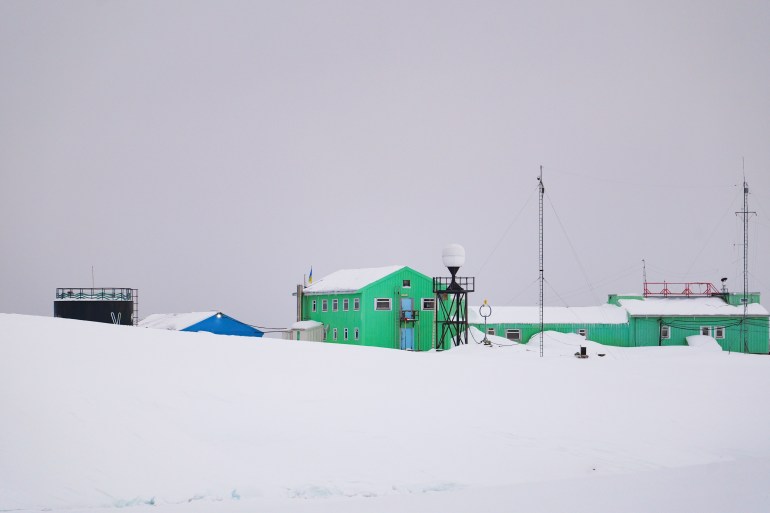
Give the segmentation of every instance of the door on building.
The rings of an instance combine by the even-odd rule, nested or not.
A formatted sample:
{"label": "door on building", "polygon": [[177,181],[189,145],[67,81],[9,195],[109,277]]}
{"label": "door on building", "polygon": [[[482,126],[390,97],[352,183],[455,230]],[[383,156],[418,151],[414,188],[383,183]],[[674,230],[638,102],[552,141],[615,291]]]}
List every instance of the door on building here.
{"label": "door on building", "polygon": [[400,349],[405,350],[414,350],[414,324],[415,316],[413,300],[412,298],[402,297],[400,301],[401,310],[400,315]]}

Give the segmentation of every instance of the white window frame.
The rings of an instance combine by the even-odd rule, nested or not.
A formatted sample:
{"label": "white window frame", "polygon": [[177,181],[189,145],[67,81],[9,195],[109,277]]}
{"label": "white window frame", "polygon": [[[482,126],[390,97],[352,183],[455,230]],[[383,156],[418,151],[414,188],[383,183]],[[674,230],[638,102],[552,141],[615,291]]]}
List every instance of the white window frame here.
{"label": "white window frame", "polygon": [[587,330],[586,328],[582,328],[577,330],[577,334],[583,337],[587,337]]}
{"label": "white window frame", "polygon": [[348,298],[344,298],[342,301],[343,311],[348,311],[349,309],[349,300]]}
{"label": "white window frame", "polygon": [[311,308],[312,312],[317,312],[317,300],[315,299],[313,299],[311,304]]}
{"label": "white window frame", "polygon": [[411,280],[409,279],[403,279],[402,282],[402,288],[411,288]]}
{"label": "white window frame", "polygon": [[343,340],[347,341],[348,340],[349,330],[347,327],[343,329]]}
{"label": "white window frame", "polygon": [[[424,311],[435,311],[435,298],[422,298],[421,303],[421,309]],[[430,304],[430,307],[427,307],[426,304]]]}
{"label": "white window frame", "polygon": [[[374,298],[374,310],[377,311],[391,311],[392,309],[392,299],[390,298]],[[387,302],[387,308],[380,308],[379,306],[379,302]]]}
{"label": "white window frame", "polygon": [[724,339],[726,330],[724,326],[717,326],[713,328],[714,338],[717,339]]}
{"label": "white window frame", "polygon": [[338,337],[338,328],[333,328],[333,340],[336,341],[337,341]]}
{"label": "white window frame", "polygon": [[339,308],[339,300],[335,298],[336,299],[332,299],[332,310],[333,312],[337,312]]}
{"label": "white window frame", "polygon": [[509,340],[516,342],[521,342],[521,329],[506,329],[506,338]]}
{"label": "white window frame", "polygon": [[359,333],[359,328],[355,327],[357,328],[354,328],[354,340],[359,340],[359,336],[360,332]]}
{"label": "white window frame", "polygon": [[495,328],[491,327],[490,327],[488,328],[487,329],[487,335],[490,335],[495,336]]}
{"label": "white window frame", "polygon": [[670,326],[665,325],[661,325],[660,330],[660,335],[662,340],[667,340],[671,338],[671,331]]}
{"label": "white window frame", "polygon": [[355,311],[359,311],[360,309],[360,298],[356,297],[354,298],[353,299],[353,310]]}
{"label": "white window frame", "polygon": [[328,301],[327,299],[323,299],[322,301],[321,299],[321,308],[322,312],[328,312]]}
{"label": "white window frame", "polygon": [[713,329],[709,326],[701,326],[700,329],[699,333],[700,335],[711,336],[712,330]]}

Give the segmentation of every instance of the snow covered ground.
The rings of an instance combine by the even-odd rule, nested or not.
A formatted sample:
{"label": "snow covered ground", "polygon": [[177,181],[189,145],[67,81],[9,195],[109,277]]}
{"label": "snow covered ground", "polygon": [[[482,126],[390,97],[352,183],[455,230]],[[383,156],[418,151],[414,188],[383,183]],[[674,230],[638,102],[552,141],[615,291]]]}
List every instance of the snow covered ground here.
{"label": "snow covered ground", "polygon": [[696,340],[698,347],[610,348],[588,342],[588,360],[572,356],[585,341],[576,335],[545,334],[545,358],[539,358],[539,337],[522,346],[495,337],[492,348],[474,344],[441,353],[416,353],[318,343],[232,337],[134,328],[0,313],[0,510],[115,511],[175,513],[216,512],[459,512],[480,511],[575,512],[770,512],[770,357],[715,352],[706,340]]}

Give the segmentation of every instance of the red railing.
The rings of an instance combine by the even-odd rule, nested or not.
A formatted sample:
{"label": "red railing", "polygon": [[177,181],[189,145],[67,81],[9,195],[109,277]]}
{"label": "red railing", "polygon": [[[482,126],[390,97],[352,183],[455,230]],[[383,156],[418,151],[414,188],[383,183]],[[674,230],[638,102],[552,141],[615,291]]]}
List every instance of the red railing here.
{"label": "red railing", "polygon": [[712,283],[704,282],[696,282],[674,283],[664,282],[660,283],[644,282],[644,297],[656,296],[667,297],[707,297],[722,294]]}

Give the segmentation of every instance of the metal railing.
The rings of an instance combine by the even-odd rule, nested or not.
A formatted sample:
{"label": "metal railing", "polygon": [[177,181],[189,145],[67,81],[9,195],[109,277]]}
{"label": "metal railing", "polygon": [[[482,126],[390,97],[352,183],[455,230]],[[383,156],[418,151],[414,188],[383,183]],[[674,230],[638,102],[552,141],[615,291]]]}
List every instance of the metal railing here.
{"label": "metal railing", "polygon": [[723,294],[711,283],[705,282],[688,282],[678,283],[662,282],[660,283],[644,282],[644,297],[703,297],[718,296]]}
{"label": "metal railing", "polygon": [[[433,277],[433,292],[438,294],[454,290],[449,287],[452,286],[452,277]],[[455,277],[455,284],[461,288],[459,289],[468,292],[474,292],[475,288],[475,277]]]}
{"label": "metal railing", "polygon": [[135,289],[127,288],[71,288],[56,288],[56,300],[84,300],[129,301],[134,301],[135,297]]}

